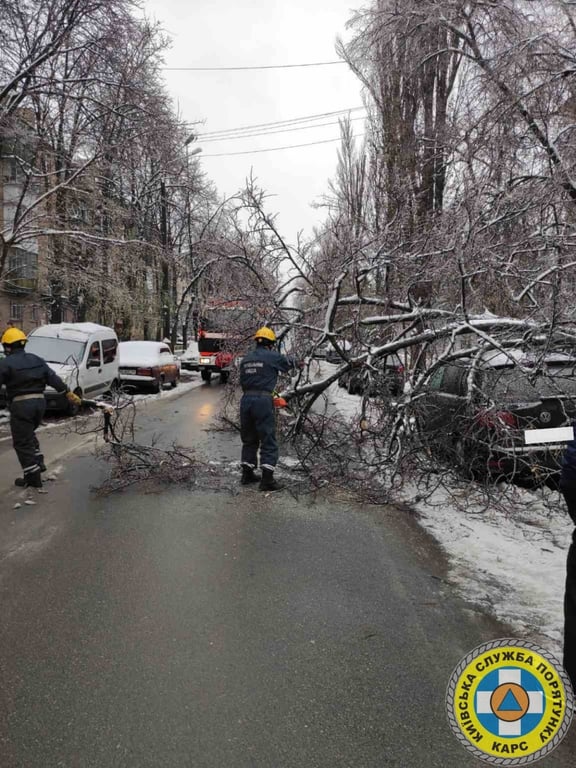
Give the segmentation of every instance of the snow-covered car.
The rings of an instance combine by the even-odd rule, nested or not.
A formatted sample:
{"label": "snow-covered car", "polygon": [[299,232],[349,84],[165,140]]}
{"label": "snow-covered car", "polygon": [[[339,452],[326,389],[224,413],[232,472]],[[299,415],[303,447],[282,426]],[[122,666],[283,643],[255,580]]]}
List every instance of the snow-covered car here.
{"label": "snow-covered car", "polygon": [[192,340],[188,345],[184,353],[179,358],[182,369],[192,371],[200,371],[200,355],[197,342]]}
{"label": "snow-covered car", "polygon": [[165,342],[145,341],[129,341],[119,343],[119,374],[122,385],[151,390],[157,394],[165,386],[169,384],[173,388],[177,386],[180,378],[180,363]]}

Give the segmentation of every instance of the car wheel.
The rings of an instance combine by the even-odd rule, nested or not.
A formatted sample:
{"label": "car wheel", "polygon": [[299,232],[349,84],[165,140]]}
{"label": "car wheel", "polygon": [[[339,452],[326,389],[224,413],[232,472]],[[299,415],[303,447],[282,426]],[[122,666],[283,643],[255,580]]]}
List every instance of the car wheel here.
{"label": "car wheel", "polygon": [[202,370],[201,372],[201,376],[202,380],[208,383],[211,381],[212,373],[211,371],[206,370]]}
{"label": "car wheel", "polygon": [[152,385],[151,390],[153,394],[157,394],[160,393],[162,385],[162,381],[158,379],[156,379]]}
{"label": "car wheel", "polygon": [[179,379],[178,374],[173,381],[171,383],[171,388],[173,388],[173,389],[177,387],[179,382]]}
{"label": "car wheel", "polygon": [[220,376],[220,380],[222,384],[226,384],[228,382],[229,378],[229,373],[227,372],[221,372]]}

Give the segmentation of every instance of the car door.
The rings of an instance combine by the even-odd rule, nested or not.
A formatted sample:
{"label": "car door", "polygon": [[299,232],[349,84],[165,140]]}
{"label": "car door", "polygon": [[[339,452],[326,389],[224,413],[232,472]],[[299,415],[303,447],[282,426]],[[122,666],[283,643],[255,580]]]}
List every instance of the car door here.
{"label": "car door", "polygon": [[432,447],[451,447],[461,428],[461,420],[465,410],[466,401],[465,394],[467,367],[460,364],[448,363],[438,367],[431,376],[425,390],[417,403],[417,418],[421,430]]}
{"label": "car door", "polygon": [[118,342],[116,338],[111,338],[101,340],[102,353],[103,385],[105,392],[109,391],[119,379],[118,350]]}
{"label": "car door", "polygon": [[81,386],[84,396],[89,399],[103,394],[106,390],[104,383],[101,342],[97,340],[91,342],[88,346],[88,350],[83,373],[83,382]]}

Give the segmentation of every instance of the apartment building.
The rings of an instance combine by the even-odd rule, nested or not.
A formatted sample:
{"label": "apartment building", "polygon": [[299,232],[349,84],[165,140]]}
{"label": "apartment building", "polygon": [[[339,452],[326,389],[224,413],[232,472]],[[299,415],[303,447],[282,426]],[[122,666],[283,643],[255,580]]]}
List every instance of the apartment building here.
{"label": "apartment building", "polygon": [[27,332],[48,320],[50,300],[47,269],[49,258],[49,243],[47,237],[39,236],[37,232],[45,222],[46,212],[44,207],[33,207],[39,196],[39,183],[29,172],[36,150],[36,143],[29,121],[30,115],[22,109],[9,125],[4,126],[0,138],[0,331],[10,321]]}

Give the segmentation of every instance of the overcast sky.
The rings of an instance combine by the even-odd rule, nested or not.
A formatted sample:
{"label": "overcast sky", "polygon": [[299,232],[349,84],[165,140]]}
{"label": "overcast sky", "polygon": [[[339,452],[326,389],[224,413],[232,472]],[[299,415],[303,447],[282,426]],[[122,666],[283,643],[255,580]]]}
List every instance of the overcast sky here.
{"label": "overcast sky", "polygon": [[[297,64],[337,60],[334,48],[337,35],[346,35],[345,26],[353,8],[361,5],[360,0],[252,0],[248,3],[234,0],[145,0],[145,13],[161,22],[174,42],[166,57],[166,67],[223,67]],[[257,71],[183,72],[166,71],[166,83],[185,120],[204,120],[198,131],[212,132],[321,114],[361,106],[359,83],[345,65]],[[334,175],[338,142],[253,154],[217,157],[212,155],[254,150],[335,139],[339,134],[338,125],[317,125],[336,121],[334,116],[310,124],[318,127],[263,136],[215,141],[199,140],[203,168],[222,194],[232,194],[242,185],[252,168],[260,183],[272,197],[268,209],[279,214],[280,229],[290,242],[294,242],[298,229],[311,235],[312,226],[324,218],[323,212],[310,208],[310,203],[326,192],[328,179]],[[362,134],[362,120],[353,122],[356,133]],[[357,111],[350,116],[358,117],[364,113]]]}

